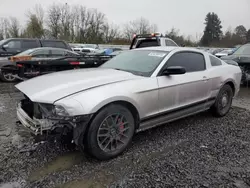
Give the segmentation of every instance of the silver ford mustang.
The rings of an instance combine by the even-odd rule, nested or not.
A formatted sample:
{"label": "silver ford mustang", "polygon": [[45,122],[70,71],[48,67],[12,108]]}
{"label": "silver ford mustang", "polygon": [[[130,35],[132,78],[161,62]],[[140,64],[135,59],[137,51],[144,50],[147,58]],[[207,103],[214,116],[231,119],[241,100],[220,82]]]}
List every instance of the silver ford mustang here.
{"label": "silver ford mustang", "polygon": [[21,100],[17,107],[17,117],[22,125],[29,128],[37,136],[45,133],[63,132],[67,131],[72,133],[72,140],[81,148],[85,148],[94,157],[101,160],[106,160],[115,157],[123,152],[130,145],[134,133],[210,109],[215,116],[222,117],[229,112],[233,99],[239,91],[242,73],[237,64],[228,64],[212,55],[196,49],[176,47],[152,47],[126,51],[110,60],[98,68],[72,70],[59,72],[37,77],[21,83],[15,86],[24,94],[25,99]]}

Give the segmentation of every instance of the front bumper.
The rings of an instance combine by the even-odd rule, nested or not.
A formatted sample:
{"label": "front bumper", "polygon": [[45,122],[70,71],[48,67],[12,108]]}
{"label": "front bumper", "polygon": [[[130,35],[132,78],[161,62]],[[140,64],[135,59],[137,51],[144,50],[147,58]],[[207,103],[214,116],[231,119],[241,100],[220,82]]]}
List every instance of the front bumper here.
{"label": "front bumper", "polygon": [[[34,135],[37,136],[42,136],[45,131],[50,132],[56,129],[57,128],[62,128],[64,129],[66,127],[71,128],[69,129],[73,131],[73,139],[77,145],[81,141],[78,139],[82,139],[81,135],[83,135],[91,118],[92,118],[93,114],[84,115],[65,118],[62,117],[59,121],[59,119],[39,119],[31,118],[22,108],[21,101],[17,106],[16,111],[17,109],[17,116],[20,125],[20,123]],[[49,122],[53,124],[53,126],[48,126]]]}
{"label": "front bumper", "polygon": [[18,103],[16,110],[17,110],[17,117],[18,119],[24,127],[28,128],[33,134],[37,135],[41,134],[41,125],[36,121],[28,116],[28,114],[22,109],[21,104],[22,103]]}

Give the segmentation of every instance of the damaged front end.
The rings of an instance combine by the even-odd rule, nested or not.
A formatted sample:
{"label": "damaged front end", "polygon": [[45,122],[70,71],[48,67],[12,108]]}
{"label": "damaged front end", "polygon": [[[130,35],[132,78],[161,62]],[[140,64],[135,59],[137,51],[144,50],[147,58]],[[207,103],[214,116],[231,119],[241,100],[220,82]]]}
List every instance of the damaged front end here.
{"label": "damaged front end", "polygon": [[18,103],[17,108],[17,117],[19,121],[22,125],[30,130],[34,135],[38,135],[59,133],[63,135],[70,134],[73,136],[72,139],[77,145],[82,134],[85,130],[90,120],[91,115],[74,116],[70,116],[65,109],[61,106],[50,104],[32,102],[26,95],[25,98]]}

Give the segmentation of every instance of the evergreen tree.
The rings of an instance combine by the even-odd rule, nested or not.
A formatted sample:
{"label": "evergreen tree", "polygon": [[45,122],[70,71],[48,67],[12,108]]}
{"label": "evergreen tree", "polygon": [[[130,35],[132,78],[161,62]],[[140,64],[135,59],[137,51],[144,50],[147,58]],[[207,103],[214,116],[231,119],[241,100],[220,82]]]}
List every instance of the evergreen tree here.
{"label": "evergreen tree", "polygon": [[250,28],[247,32],[246,36],[247,42],[250,42]]}
{"label": "evergreen tree", "polygon": [[205,20],[205,28],[203,36],[201,40],[201,44],[205,46],[209,46],[212,43],[218,43],[220,41],[222,34],[222,30],[221,22],[217,14],[216,14],[212,12],[207,14]]}

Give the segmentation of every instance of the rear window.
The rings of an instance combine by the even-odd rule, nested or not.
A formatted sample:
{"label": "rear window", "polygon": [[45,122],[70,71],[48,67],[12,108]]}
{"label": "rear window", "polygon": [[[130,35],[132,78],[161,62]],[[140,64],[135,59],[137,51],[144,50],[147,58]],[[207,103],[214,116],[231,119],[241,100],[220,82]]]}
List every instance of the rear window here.
{"label": "rear window", "polygon": [[160,46],[158,41],[156,40],[158,39],[148,39],[144,40],[138,40],[136,46],[136,48],[150,47],[155,46]]}
{"label": "rear window", "polygon": [[59,41],[42,41],[43,47],[50,47],[61,48],[65,48],[63,49],[67,48],[65,44],[63,43],[65,42]]}

